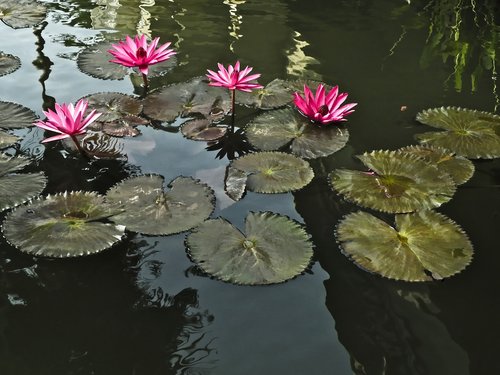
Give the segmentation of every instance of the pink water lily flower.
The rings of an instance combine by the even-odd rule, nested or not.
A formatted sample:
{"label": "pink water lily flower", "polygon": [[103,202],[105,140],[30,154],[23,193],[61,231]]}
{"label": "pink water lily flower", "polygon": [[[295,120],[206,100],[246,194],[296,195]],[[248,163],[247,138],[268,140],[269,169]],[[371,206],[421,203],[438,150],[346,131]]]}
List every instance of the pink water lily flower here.
{"label": "pink water lily flower", "polygon": [[41,143],[45,143],[71,137],[73,138],[77,135],[84,134],[86,131],[86,127],[98,118],[102,114],[92,110],[84,119],[84,114],[88,106],[88,101],[84,99],[80,99],[74,107],[73,104],[55,104],[55,112],[50,109],[43,112],[47,118],[45,121],[39,120],[33,124],[43,129],[59,133],[58,135],[44,139]]}
{"label": "pink water lily flower", "polygon": [[173,50],[168,48],[172,43],[168,42],[157,48],[159,37],[154,38],[152,42],[148,45],[145,34],[140,36],[135,36],[133,39],[126,35],[126,41],[121,41],[117,44],[112,44],[112,49],[107,51],[115,57],[111,62],[123,65],[127,67],[137,67],[143,75],[147,75],[149,66],[168,60],[172,56],[177,53]]}
{"label": "pink water lily flower", "polygon": [[249,82],[257,79],[262,75],[256,74],[249,75],[253,68],[248,66],[244,69],[240,71],[240,63],[238,60],[234,66],[230,65],[228,66],[227,70],[222,64],[218,63],[218,73],[207,69],[208,73],[206,76],[210,81],[209,86],[225,87],[231,90],[238,90],[248,92],[250,92],[254,89],[259,89],[264,87],[256,83],[251,83]]}
{"label": "pink water lily flower", "polygon": [[347,98],[348,94],[346,93],[339,93],[338,85],[334,87],[326,94],[324,84],[319,84],[315,94],[313,94],[308,86],[304,84],[304,98],[297,92],[294,93],[294,103],[302,114],[315,122],[322,124],[327,124],[333,122],[347,121],[344,117],[353,112],[355,112],[351,109],[357,105],[357,103],[351,103],[341,106]]}

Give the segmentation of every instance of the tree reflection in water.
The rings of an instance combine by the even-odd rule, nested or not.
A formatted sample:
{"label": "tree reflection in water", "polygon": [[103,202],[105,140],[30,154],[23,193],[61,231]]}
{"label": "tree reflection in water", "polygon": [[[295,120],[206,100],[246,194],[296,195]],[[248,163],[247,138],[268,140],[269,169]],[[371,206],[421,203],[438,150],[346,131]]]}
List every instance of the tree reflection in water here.
{"label": "tree reflection in water", "polygon": [[447,328],[438,317],[439,310],[432,301],[428,284],[412,284],[387,280],[360,270],[341,253],[337,245],[332,239],[335,226],[345,213],[360,209],[342,201],[331,190],[324,180],[316,180],[301,191],[294,193],[297,210],[304,219],[316,245],[316,256],[322,267],[331,275],[324,283],[326,291],[326,306],[334,318],[339,339],[351,356],[351,366],[354,372],[361,375],[404,374],[408,375],[439,374],[449,374],[464,375],[469,374],[469,359],[467,354],[452,338]]}

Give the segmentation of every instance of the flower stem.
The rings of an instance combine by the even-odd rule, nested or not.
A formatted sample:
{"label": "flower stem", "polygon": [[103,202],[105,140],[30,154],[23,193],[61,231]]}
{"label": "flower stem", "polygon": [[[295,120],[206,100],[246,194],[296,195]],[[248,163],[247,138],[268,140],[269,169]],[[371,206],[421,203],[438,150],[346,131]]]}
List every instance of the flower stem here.
{"label": "flower stem", "polygon": [[84,157],[89,158],[89,156],[85,150],[83,149],[75,135],[71,135],[71,138],[76,146],[78,150]]}
{"label": "flower stem", "polygon": [[148,82],[147,75],[143,73],[142,72],[142,76],[144,84],[144,96],[146,96],[148,89]]}
{"label": "flower stem", "polygon": [[234,130],[235,118],[235,90],[234,89],[229,91],[231,91],[231,126],[232,130]]}

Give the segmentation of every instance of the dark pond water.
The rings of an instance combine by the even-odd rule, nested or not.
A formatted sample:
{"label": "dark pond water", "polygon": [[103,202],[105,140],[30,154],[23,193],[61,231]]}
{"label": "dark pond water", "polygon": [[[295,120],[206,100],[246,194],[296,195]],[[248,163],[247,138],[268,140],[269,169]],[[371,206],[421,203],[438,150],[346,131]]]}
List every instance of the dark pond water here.
{"label": "dark pond water", "polygon": [[[36,129],[17,132],[25,137],[20,146],[7,151],[36,158],[34,169],[44,171],[50,180],[45,193],[73,190],[96,190],[102,192],[129,175],[152,172],[163,175],[168,181],[179,175],[193,176],[210,184],[217,192],[217,207],[212,217],[223,216],[240,227],[248,211],[271,210],[304,223],[315,244],[315,261],[309,272],[284,284],[265,287],[241,287],[213,280],[197,271],[185,253],[183,234],[166,237],[130,235],[119,245],[99,255],[73,260],[47,260],[24,255],[0,239],[0,375],[118,374],[215,374],[219,375],[276,374],[377,374],[426,375],[499,374],[500,300],[498,295],[500,254],[497,237],[500,224],[500,161],[475,161],[476,175],[458,190],[452,201],[438,209],[462,226],[475,246],[474,261],[464,272],[445,281],[419,284],[389,281],[360,270],[341,254],[332,234],[340,217],[357,209],[328,189],[326,173],[338,167],[357,167],[354,155],[376,149],[391,149],[415,143],[413,136],[424,128],[413,119],[420,110],[449,104],[493,112],[499,109],[498,69],[500,8],[497,1],[309,0],[133,0],[57,1],[43,1],[49,8],[46,26],[14,30],[0,22],[0,50],[20,57],[23,66],[16,72],[0,78],[0,100],[21,103],[42,115],[42,107],[53,102],[72,102],[91,93],[113,91],[135,94],[131,80],[107,81],[93,78],[78,71],[75,58],[81,49],[115,30],[122,35],[144,33],[175,43],[179,65],[166,76],[152,81],[152,87],[183,81],[202,74],[218,62],[231,63],[238,59],[262,73],[261,84],[276,78],[311,78],[340,86],[359,105],[347,124],[352,138],[340,153],[312,162],[317,176],[309,186],[294,194],[264,195],[250,193],[236,204],[223,195],[223,178],[228,159],[217,160],[215,151],[207,151],[205,143],[186,140],[173,128],[167,131],[143,127],[141,136],[123,141],[127,161],[96,160],[90,163],[65,151],[60,144],[39,145],[44,133]],[[242,126],[259,111],[238,107],[237,125]]]}

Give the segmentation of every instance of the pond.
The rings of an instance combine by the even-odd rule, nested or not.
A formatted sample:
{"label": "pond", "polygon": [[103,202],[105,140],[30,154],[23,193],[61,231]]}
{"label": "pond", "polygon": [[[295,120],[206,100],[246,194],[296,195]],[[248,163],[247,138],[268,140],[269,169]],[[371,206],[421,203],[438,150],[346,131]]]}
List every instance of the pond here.
{"label": "pond", "polygon": [[[347,145],[334,154],[310,160],[315,176],[304,188],[282,194],[261,194],[249,191],[239,200],[230,199],[223,189],[227,165],[249,144],[240,138],[226,144],[189,140],[180,133],[181,119],[138,126],[139,136],[108,139],[107,150],[119,157],[85,158],[62,142],[39,143],[50,133],[35,127],[10,131],[21,139],[3,153],[29,157],[33,161],[22,173],[43,172],[48,181],[42,195],[76,191],[93,191],[103,194],[124,179],[144,174],[162,175],[166,184],[179,176],[190,176],[206,184],[215,192],[216,204],[210,218],[222,217],[244,232],[247,213],[267,211],[286,216],[301,224],[311,237],[314,257],[303,273],[287,282],[262,286],[237,285],[211,278],[186,254],[186,231],[166,236],[140,234],[130,231],[113,247],[96,255],[67,259],[34,256],[20,252],[3,237],[0,241],[0,371],[1,375],[116,374],[263,374],[367,374],[470,375],[500,373],[500,364],[494,359],[498,352],[500,303],[495,265],[500,263],[497,235],[500,222],[500,160],[474,159],[475,172],[470,180],[456,189],[452,199],[437,209],[464,229],[474,248],[473,260],[463,271],[446,279],[412,283],[388,279],[365,271],[343,254],[335,236],[340,220],[361,208],[330,188],[329,173],[340,168],[362,169],[356,156],[375,150],[393,150],[418,143],[414,135],[432,130],[416,121],[417,114],[428,108],[455,106],[498,114],[500,107],[499,70],[500,4],[495,0],[380,0],[308,0],[40,0],[48,10],[43,22],[35,26],[15,29],[0,21],[0,51],[18,57],[22,65],[15,72],[0,77],[0,101],[22,104],[44,119],[43,111],[57,103],[75,103],[79,98],[100,92],[117,92],[138,97],[144,94],[141,76],[131,74],[120,80],[100,79],[83,72],[77,61],[83,50],[100,42],[141,34],[167,42],[177,51],[175,66],[166,74],[149,78],[149,92],[205,75],[207,70],[239,61],[260,74],[259,83],[265,85],[275,79],[320,81],[349,93],[349,101],[359,103],[344,125],[350,134]],[[235,123],[238,130],[266,111],[237,104]],[[390,222],[391,216],[383,213],[380,217]]]}

